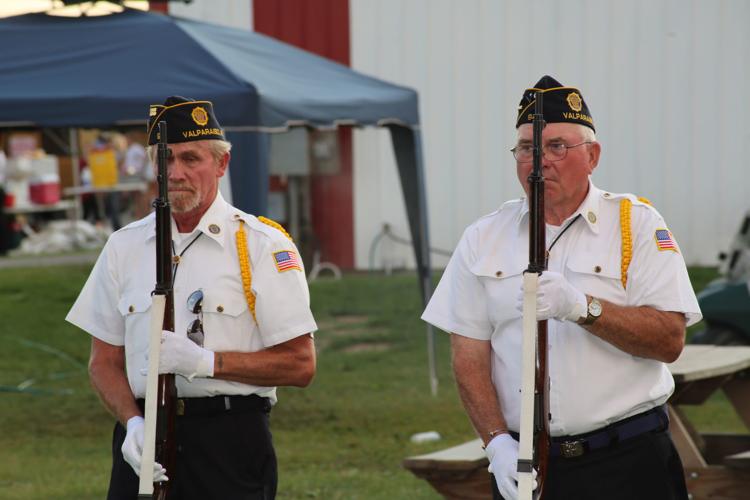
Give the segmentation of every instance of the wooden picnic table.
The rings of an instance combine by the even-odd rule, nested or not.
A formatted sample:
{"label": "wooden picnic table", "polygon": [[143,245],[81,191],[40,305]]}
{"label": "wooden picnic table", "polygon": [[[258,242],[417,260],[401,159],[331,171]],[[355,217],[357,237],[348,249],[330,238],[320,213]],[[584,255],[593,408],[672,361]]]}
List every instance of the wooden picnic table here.
{"label": "wooden picnic table", "polygon": [[[688,487],[692,500],[736,500],[750,497],[750,434],[736,434],[698,433],[680,407],[686,405],[701,405],[718,390],[722,390],[745,426],[750,430],[750,347],[732,346],[686,345],[678,360],[668,366],[675,380],[675,391],[669,401],[670,427],[674,442],[683,462]],[[491,498],[487,459],[481,447],[481,439],[477,439],[432,453],[405,458],[402,465],[417,476],[426,480],[448,500],[485,500]]]}
{"label": "wooden picnic table", "polygon": [[688,488],[694,500],[711,499],[724,500],[750,498],[750,434],[709,433],[698,433],[680,407],[691,405],[701,405],[719,389],[724,393],[746,428],[750,430],[750,347],[734,346],[688,345],[678,360],[669,366],[675,380],[675,391],[670,400],[670,430],[684,466]]}

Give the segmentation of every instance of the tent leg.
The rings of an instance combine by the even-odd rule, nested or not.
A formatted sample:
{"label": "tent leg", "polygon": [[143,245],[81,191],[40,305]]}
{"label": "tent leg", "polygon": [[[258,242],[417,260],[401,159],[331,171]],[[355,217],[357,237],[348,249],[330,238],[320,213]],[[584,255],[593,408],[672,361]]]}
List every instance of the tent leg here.
{"label": "tent leg", "polygon": [[[81,185],[79,166],[80,162],[80,152],[78,138],[78,128],[69,128],[69,154],[71,158],[71,165],[72,183],[74,187],[80,187]],[[82,208],[81,195],[73,195],[74,201],[73,208],[70,214],[71,224],[71,231],[73,235],[73,247],[80,248],[83,246],[80,242],[78,228],[78,222],[81,218]]]}
{"label": "tent leg", "polygon": [[427,336],[428,358],[429,381],[432,396],[437,396],[438,390],[438,382],[436,366],[435,338],[433,326],[428,323],[427,326]]}

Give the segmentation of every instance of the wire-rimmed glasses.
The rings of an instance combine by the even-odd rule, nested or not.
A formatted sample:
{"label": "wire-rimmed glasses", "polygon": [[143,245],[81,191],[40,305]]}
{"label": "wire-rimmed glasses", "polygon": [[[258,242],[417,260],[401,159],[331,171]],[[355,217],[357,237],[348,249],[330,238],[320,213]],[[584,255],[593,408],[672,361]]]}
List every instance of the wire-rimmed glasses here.
{"label": "wire-rimmed glasses", "polygon": [[[550,161],[558,161],[564,159],[567,155],[568,149],[574,148],[586,144],[591,144],[593,141],[586,141],[573,145],[567,145],[561,142],[552,142],[544,145],[542,149],[543,157]],[[520,144],[510,150],[518,163],[525,163],[533,161],[533,145],[530,143],[523,143],[525,144]]]}

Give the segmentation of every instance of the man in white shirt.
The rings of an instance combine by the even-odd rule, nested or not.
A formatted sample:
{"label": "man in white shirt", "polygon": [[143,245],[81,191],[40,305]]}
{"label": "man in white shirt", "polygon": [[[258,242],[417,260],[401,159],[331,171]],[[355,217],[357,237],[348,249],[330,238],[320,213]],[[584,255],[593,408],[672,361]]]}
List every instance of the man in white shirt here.
{"label": "man in white shirt", "polygon": [[[157,121],[167,121],[169,150],[168,175],[173,234],[175,332],[163,332],[159,373],[175,373],[178,396],[176,431],[177,447],[176,470],[166,470],[156,463],[155,480],[169,480],[171,496],[182,499],[231,498],[274,499],[277,485],[276,460],[269,428],[269,412],[276,399],[276,386],[307,386],[315,373],[315,352],[311,333],[317,328],[309,307],[309,295],[302,262],[294,244],[282,228],[271,221],[247,214],[223,201],[217,186],[229,165],[230,147],[209,103],[176,96],[150,108],[149,145],[156,144]],[[113,439],[113,464],[108,499],[135,499],[143,444],[143,399],[145,395],[151,293],[155,284],[155,218],[152,214],[115,232],[109,239],[67,319],[93,336],[89,370],[92,384],[105,406],[117,418]]]}
{"label": "man in white shirt", "polygon": [[[648,202],[631,195],[598,190],[589,179],[599,161],[601,146],[596,140],[593,121],[580,91],[546,76],[523,94],[517,118],[518,142],[513,150],[519,180],[528,194],[527,179],[532,167],[532,115],[536,93],[544,93],[543,170],[549,269],[541,275],[537,300],[538,320],[548,320],[551,454],[544,500],[683,499],[687,496],[681,463],[667,430],[668,420],[664,406],[675,386],[666,364],[677,359],[683,347],[686,326],[700,320],[700,312],[679,247],[660,214]],[[527,200],[509,201],[467,228],[422,318],[451,334],[453,366],[461,398],[473,425],[485,444],[490,464],[494,499],[516,499],[520,407],[522,322],[520,296],[523,271],[528,267],[529,229]]]}

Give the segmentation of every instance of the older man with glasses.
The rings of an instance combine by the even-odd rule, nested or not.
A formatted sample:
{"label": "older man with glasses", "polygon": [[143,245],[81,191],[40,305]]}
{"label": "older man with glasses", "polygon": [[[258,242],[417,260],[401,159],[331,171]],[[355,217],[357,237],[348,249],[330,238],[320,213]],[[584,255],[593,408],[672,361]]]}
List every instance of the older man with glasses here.
{"label": "older man with glasses", "polygon": [[[155,464],[155,480],[170,482],[170,499],[273,499],[277,491],[277,465],[269,428],[269,411],[276,402],[276,386],[308,386],[315,372],[315,353],[312,336],[317,327],[309,307],[309,295],[302,262],[293,241],[278,223],[243,212],[227,203],[218,191],[219,181],[228,168],[231,149],[209,103],[176,96],[150,108],[149,145],[156,145],[156,123],[167,121],[169,150],[168,169],[169,198],[172,212],[173,275],[176,331],[163,333],[158,372],[177,374],[176,469],[172,471]],[[89,371],[93,387],[116,420],[113,438],[113,462],[108,499],[136,499],[144,437],[143,400],[145,393],[151,295],[155,282],[155,218],[152,214],[112,234],[66,319],[92,335]]]}
{"label": "older man with glasses", "polygon": [[[601,146],[596,139],[593,120],[580,91],[546,76],[523,94],[516,120],[517,144],[512,150],[518,178],[528,197],[528,178],[532,168],[533,144],[532,117],[536,96],[543,92],[545,127],[542,134],[542,146],[548,269],[541,274],[537,299],[537,320],[548,320],[551,454],[544,500],[660,500],[688,498],[681,463],[669,435],[665,404],[675,386],[666,364],[677,359],[684,345],[685,328],[702,317],[679,248],[661,215],[645,199],[598,189],[590,179],[600,160]],[[529,205],[524,198],[507,202],[466,229],[422,318],[451,334],[453,367],[462,402],[478,435],[482,438],[490,464],[494,499],[517,499],[518,433],[520,429],[521,343],[522,331],[521,300],[522,274],[528,266],[529,232]]]}

